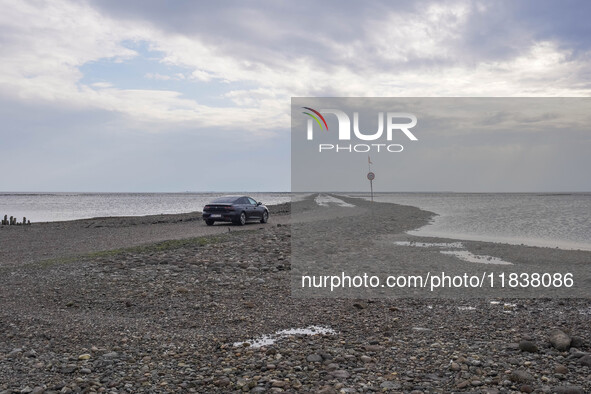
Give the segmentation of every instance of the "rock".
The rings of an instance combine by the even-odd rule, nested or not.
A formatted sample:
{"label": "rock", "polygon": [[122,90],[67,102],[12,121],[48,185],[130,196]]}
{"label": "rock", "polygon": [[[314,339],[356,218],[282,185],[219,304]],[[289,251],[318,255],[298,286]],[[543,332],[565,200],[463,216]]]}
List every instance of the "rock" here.
{"label": "rock", "polygon": [[352,305],[357,309],[365,309],[367,308],[367,304],[364,302],[357,302]]}
{"label": "rock", "polygon": [[83,354],[78,357],[79,360],[87,360],[91,358],[91,355],[89,354]]}
{"label": "rock", "polygon": [[462,389],[467,387],[471,384],[470,380],[466,380],[461,382],[455,386],[459,389]]}
{"label": "rock", "polygon": [[372,358],[366,355],[364,355],[360,357],[360,360],[365,363],[370,363],[372,360]]}
{"label": "rock", "polygon": [[582,348],[585,346],[585,342],[582,337],[573,336],[571,339],[571,347],[578,348]]}
{"label": "rock", "polygon": [[336,394],[337,392],[333,387],[326,385],[322,387],[315,393],[320,394]]}
{"label": "rock", "polygon": [[19,348],[15,348],[6,356],[11,357],[13,357],[23,352],[23,349]]}
{"label": "rock", "polygon": [[579,359],[579,363],[585,366],[590,367],[591,367],[591,355],[588,355],[584,356]]}
{"label": "rock", "polygon": [[393,390],[399,390],[403,387],[402,386],[400,383],[391,381],[385,381],[381,383],[380,386],[382,389]]}
{"label": "rock", "polygon": [[311,354],[307,356],[306,360],[309,362],[320,362],[322,361],[322,357],[318,354]]}
{"label": "rock", "polygon": [[286,386],[287,384],[287,382],[278,380],[271,380],[270,382],[273,388],[274,387],[281,387],[281,388]]}
{"label": "rock", "polygon": [[531,386],[527,385],[522,385],[520,389],[521,392],[525,393],[529,393],[533,392],[533,388]]}
{"label": "rock", "polygon": [[533,380],[533,376],[529,373],[525,371],[519,370],[517,370],[512,372],[509,378],[512,382],[519,383],[524,383],[529,382]]}
{"label": "rock", "polygon": [[81,368],[79,372],[82,374],[90,374],[92,371],[88,368]]}
{"label": "rock", "polygon": [[45,393],[45,388],[44,388],[40,386],[36,386],[31,392],[31,394],[41,394]]}
{"label": "rock", "polygon": [[589,353],[581,351],[577,350],[579,349],[573,348],[571,347],[568,358],[580,358],[590,354]]}
{"label": "rock", "polygon": [[566,375],[569,371],[567,367],[563,365],[560,364],[555,367],[555,373],[557,373]]}
{"label": "rock", "polygon": [[218,387],[223,387],[228,385],[231,383],[228,377],[225,376],[221,378],[214,381],[213,384]]}
{"label": "rock", "polygon": [[111,352],[103,354],[103,358],[112,359],[118,358],[119,356],[120,355],[116,352]]}
{"label": "rock", "polygon": [[330,375],[336,378],[345,379],[349,377],[350,375],[347,371],[343,370],[337,370],[329,372]]}
{"label": "rock", "polygon": [[66,365],[68,366],[63,366],[60,371],[64,374],[70,374],[74,372],[75,372],[77,367],[74,365]]}
{"label": "rock", "polygon": [[538,352],[538,348],[536,344],[535,343],[531,341],[524,340],[520,342],[519,343],[519,348],[520,350],[525,352],[536,353]]}
{"label": "rock", "polygon": [[571,344],[571,338],[565,333],[561,330],[557,329],[552,331],[549,335],[549,340],[553,347],[560,351],[565,351],[569,349]]}
{"label": "rock", "polygon": [[365,350],[369,352],[378,352],[384,350],[384,347],[380,345],[367,345],[366,347],[365,345]]}
{"label": "rock", "polygon": [[453,371],[459,371],[461,368],[459,364],[455,362],[452,362],[450,366],[450,369]]}
{"label": "rock", "polygon": [[557,394],[585,394],[584,389],[578,386],[558,386],[553,389],[553,392]]}

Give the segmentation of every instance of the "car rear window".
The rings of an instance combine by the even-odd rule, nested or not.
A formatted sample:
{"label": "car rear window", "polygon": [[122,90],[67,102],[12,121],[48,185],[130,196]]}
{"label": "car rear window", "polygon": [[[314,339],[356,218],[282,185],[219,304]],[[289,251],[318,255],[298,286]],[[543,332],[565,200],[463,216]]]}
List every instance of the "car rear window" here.
{"label": "car rear window", "polygon": [[212,199],[212,203],[233,203],[239,198],[237,197],[220,197],[213,200]]}

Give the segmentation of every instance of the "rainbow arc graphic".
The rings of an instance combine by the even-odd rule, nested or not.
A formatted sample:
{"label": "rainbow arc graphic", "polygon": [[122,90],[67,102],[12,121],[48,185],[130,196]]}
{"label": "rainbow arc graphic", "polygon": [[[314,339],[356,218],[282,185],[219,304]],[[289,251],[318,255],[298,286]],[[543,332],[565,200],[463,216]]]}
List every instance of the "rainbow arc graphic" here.
{"label": "rainbow arc graphic", "polygon": [[[313,114],[309,112],[302,112],[302,113],[307,115],[314,119],[319,125],[321,129],[326,129],[328,132],[328,128],[327,123],[323,116],[317,111],[309,107],[301,107],[309,111],[313,112]],[[322,123],[319,121],[322,120]]]}

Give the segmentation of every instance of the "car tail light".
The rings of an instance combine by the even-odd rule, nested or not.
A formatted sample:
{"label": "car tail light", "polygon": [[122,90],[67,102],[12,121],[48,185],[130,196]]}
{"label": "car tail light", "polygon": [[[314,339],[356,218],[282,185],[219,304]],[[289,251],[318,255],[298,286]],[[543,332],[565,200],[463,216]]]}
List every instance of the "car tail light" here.
{"label": "car tail light", "polygon": [[235,209],[234,207],[230,206],[226,206],[224,209],[227,211],[234,211]]}
{"label": "car tail light", "polygon": [[208,205],[207,204],[204,208],[204,210],[209,210],[211,207]]}

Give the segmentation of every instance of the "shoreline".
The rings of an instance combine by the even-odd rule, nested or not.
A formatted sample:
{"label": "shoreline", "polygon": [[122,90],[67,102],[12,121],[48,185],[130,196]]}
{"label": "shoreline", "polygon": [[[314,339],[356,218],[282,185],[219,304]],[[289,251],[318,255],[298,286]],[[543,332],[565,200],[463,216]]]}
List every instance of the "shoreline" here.
{"label": "shoreline", "polygon": [[[502,236],[494,234],[482,235],[467,234],[458,232],[440,232],[429,230],[429,226],[435,226],[435,222],[442,214],[421,207],[417,205],[405,204],[398,202],[383,201],[383,203],[413,206],[413,207],[430,212],[434,214],[429,223],[419,228],[408,231],[408,235],[418,237],[454,239],[458,241],[467,241],[497,243],[512,245],[578,251],[591,251],[591,244],[583,244],[578,241],[572,241],[564,240],[558,241],[550,239],[537,238],[518,238],[515,236]],[[415,194],[453,194],[460,195],[464,194],[481,195],[499,194],[500,195],[531,195],[542,196],[587,195],[591,194],[590,192],[568,192],[546,193],[532,193],[528,192],[518,193],[454,193],[450,192],[440,193],[428,193],[418,192]],[[334,195],[345,197],[349,196],[353,198],[359,198],[369,202],[369,196],[364,195],[360,196],[335,193]],[[388,195],[393,193],[377,193],[377,194]],[[400,192],[403,194],[414,194],[412,193]]]}
{"label": "shoreline", "polygon": [[[454,239],[460,241],[486,242],[520,246],[524,246],[577,251],[591,251],[591,245],[581,244],[577,241],[555,241],[548,239],[505,237],[497,235],[477,235],[455,232],[429,232],[428,227],[433,225],[432,221],[442,215],[419,206],[394,202],[386,201],[382,203],[411,206],[434,214],[430,222],[419,228],[409,230],[408,235],[419,237]],[[49,225],[61,223],[79,222],[82,224],[86,223],[90,226],[112,226],[117,227],[129,225],[167,223],[197,220],[196,216],[201,215],[200,210],[187,212],[141,215],[102,216],[65,220],[38,222],[32,222],[31,225]],[[464,194],[481,195],[497,194],[502,195],[530,195],[543,196],[584,195],[591,194],[591,192],[538,192],[484,193],[476,192],[472,193],[462,192],[416,192],[415,194],[453,194],[460,195]],[[321,194],[355,198],[369,201],[369,195],[344,194],[339,192],[337,193],[320,193]],[[271,212],[276,211],[281,214],[285,211],[282,207],[291,204],[291,202],[268,205]],[[297,202],[319,193],[300,193],[305,195],[292,201]],[[394,194],[387,192],[376,193],[376,196]],[[400,194],[414,194],[409,192],[400,192]],[[108,193],[85,193],[89,194],[110,194]],[[110,193],[114,194],[134,194],[132,193]],[[165,194],[185,194],[181,193],[162,193]],[[9,227],[0,225],[0,231],[4,227]],[[270,192],[283,194],[285,192]],[[139,194],[153,194],[151,193],[135,193]],[[50,195],[53,193],[44,193]]]}
{"label": "shoreline", "polygon": [[[64,220],[47,221],[31,222],[31,225],[43,225],[64,223],[77,222],[113,222],[120,221],[119,225],[127,223],[130,225],[148,223],[163,223],[187,220],[195,220],[194,217],[202,214],[202,211],[190,211],[188,212],[152,214],[142,215],[101,216]],[[286,211],[285,206],[291,204],[288,202],[283,203],[266,205],[271,213],[282,214]],[[0,229],[9,226],[0,225]]]}

